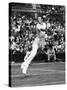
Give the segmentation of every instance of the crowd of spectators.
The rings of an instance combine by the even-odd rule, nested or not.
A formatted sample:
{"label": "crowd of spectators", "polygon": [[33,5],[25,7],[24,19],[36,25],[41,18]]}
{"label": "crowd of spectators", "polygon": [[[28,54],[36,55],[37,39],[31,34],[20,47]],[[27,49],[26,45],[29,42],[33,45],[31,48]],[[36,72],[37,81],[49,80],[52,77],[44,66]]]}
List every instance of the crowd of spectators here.
{"label": "crowd of spectators", "polygon": [[22,16],[15,17],[17,16],[13,16],[12,18],[11,16],[11,23],[9,33],[10,33],[9,40],[10,44],[9,42],[10,46],[10,49],[14,51],[14,52],[17,51],[24,52],[22,51],[26,52],[28,49],[28,47],[30,47],[32,43],[32,42],[35,38],[37,33],[36,32],[36,27],[35,26],[37,22],[36,21],[36,20],[31,19],[33,18],[28,18],[24,16],[20,17]]}
{"label": "crowd of spectators", "polygon": [[[32,46],[32,43],[36,36],[37,36],[36,25],[38,22],[37,20],[32,17],[31,17],[24,15],[22,16],[20,13],[20,11],[18,15],[15,14],[10,17],[11,20],[9,21],[11,21],[9,31],[9,49],[13,51],[13,53],[14,55],[16,51],[17,52],[24,53],[22,52],[27,53],[25,52],[29,49],[28,48]],[[52,33],[55,33],[55,35],[51,38],[47,40],[46,41],[48,45],[47,45],[44,47],[47,48],[47,46],[49,47],[49,43],[51,43],[55,48],[57,53],[64,53],[65,51],[65,26],[64,26],[58,21],[52,21],[48,16],[48,19],[49,20],[44,21],[44,18],[43,19],[44,22],[50,21],[49,22],[51,26],[48,31],[47,29],[46,31],[49,36],[54,34]]]}

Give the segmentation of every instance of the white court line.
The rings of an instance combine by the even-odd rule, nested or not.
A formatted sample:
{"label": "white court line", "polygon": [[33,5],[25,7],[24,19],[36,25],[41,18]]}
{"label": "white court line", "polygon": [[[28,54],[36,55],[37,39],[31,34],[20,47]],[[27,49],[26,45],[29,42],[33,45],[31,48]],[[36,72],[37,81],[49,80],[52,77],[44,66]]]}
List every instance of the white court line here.
{"label": "white court line", "polygon": [[[36,65],[47,64],[56,64],[57,62],[51,62],[45,63],[46,62],[42,63],[31,63],[32,65]],[[23,64],[21,63],[10,63],[11,66],[17,66]],[[57,63],[60,63],[64,64],[66,62],[59,62]]]}
{"label": "white court line", "polygon": [[[40,84],[37,83],[37,84],[34,83],[34,84],[31,84],[33,86],[35,85],[35,86],[43,86],[43,85],[54,85],[55,84],[56,85],[56,84],[65,84],[65,81],[47,82],[47,83],[40,83]],[[30,86],[30,84],[27,85],[24,85],[24,86]],[[23,86],[23,85],[22,86]]]}
{"label": "white court line", "polygon": [[[42,71],[46,72],[44,71],[51,72],[55,71],[54,72],[56,71],[57,72],[66,72],[63,70],[54,70],[48,69],[50,70],[45,69],[41,68],[43,69],[39,68],[34,68],[36,69],[32,68],[28,70],[33,71]],[[19,69],[14,69],[10,71],[15,71],[13,72],[17,71],[18,73]]]}
{"label": "white court line", "polygon": [[[48,70],[48,72],[44,73],[45,71],[47,71],[47,70],[44,70],[43,74],[42,73],[39,73],[39,74],[38,73],[36,74],[34,73],[33,74],[27,74],[26,76],[28,75],[31,76],[31,75],[44,75],[49,73],[49,74],[57,74],[58,73],[58,74],[64,74],[65,71],[59,71],[59,70],[57,71],[56,70]],[[20,75],[11,75],[12,78],[16,78],[16,77],[23,77],[23,74]],[[50,72],[49,72],[50,71]]]}
{"label": "white court line", "polygon": [[[59,84],[65,84],[65,81],[58,81],[54,82],[50,82],[44,83],[37,84],[39,83],[35,84],[31,84],[32,86],[36,85],[34,86],[39,86],[48,85],[52,85],[56,84],[54,85]],[[28,85],[23,85],[26,86],[30,86],[30,84]]]}
{"label": "white court line", "polygon": [[62,73],[66,71],[62,70],[53,70],[41,69],[37,68],[37,69],[30,68],[32,69],[28,69],[31,70],[39,71],[43,71],[54,72],[52,71],[57,72],[62,72]]}
{"label": "white court line", "polygon": [[53,84],[60,83],[64,83],[66,81],[58,81],[54,82],[49,82],[44,84],[51,84],[49,83]]}

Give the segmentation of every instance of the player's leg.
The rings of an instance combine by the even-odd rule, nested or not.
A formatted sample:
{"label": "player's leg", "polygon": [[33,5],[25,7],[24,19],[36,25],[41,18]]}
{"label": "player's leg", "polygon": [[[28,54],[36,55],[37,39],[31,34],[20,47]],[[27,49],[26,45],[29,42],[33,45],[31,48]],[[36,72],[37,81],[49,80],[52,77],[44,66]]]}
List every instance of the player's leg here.
{"label": "player's leg", "polygon": [[30,53],[31,52],[27,52],[24,58],[24,61],[29,57]]}
{"label": "player's leg", "polygon": [[54,54],[54,61],[56,61],[56,54]]}
{"label": "player's leg", "polygon": [[35,51],[34,47],[30,54],[28,58],[26,59],[25,64],[26,66],[30,66],[28,65],[30,64],[32,60],[35,56],[37,52],[37,47]]}
{"label": "player's leg", "polygon": [[23,73],[27,74],[26,73],[28,68],[30,63],[31,63],[32,60],[35,56],[37,52],[36,50],[32,50],[30,55],[29,56],[23,63],[21,67],[23,69]]}
{"label": "player's leg", "polygon": [[35,56],[37,52],[38,46],[36,43],[34,47],[33,47],[31,52],[30,53],[29,57],[22,63],[21,68],[23,69],[22,72],[26,74],[28,68],[30,63],[31,63],[32,60]]}
{"label": "player's leg", "polygon": [[48,55],[48,62],[50,62],[50,59],[51,55],[49,53]]}

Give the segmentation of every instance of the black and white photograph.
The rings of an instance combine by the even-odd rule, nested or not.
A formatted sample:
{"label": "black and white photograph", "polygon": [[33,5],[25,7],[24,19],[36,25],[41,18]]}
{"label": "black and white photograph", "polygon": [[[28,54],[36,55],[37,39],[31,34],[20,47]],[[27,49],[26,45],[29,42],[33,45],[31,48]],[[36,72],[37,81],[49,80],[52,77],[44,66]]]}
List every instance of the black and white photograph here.
{"label": "black and white photograph", "polygon": [[30,3],[20,3],[12,2],[14,3],[9,3],[9,40],[9,86],[12,87],[21,87],[38,86],[56,85],[66,84],[65,83],[65,61],[66,63],[65,56],[65,33],[66,29],[65,22],[65,7],[64,5],[42,4],[34,3],[36,4]]}

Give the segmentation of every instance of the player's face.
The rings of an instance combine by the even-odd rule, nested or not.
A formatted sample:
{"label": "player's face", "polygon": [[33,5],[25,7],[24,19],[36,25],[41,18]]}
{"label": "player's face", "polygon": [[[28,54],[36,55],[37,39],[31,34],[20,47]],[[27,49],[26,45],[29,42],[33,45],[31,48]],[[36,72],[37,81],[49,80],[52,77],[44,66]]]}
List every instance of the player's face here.
{"label": "player's face", "polygon": [[38,21],[41,23],[42,22],[42,18],[40,17],[38,17]]}

